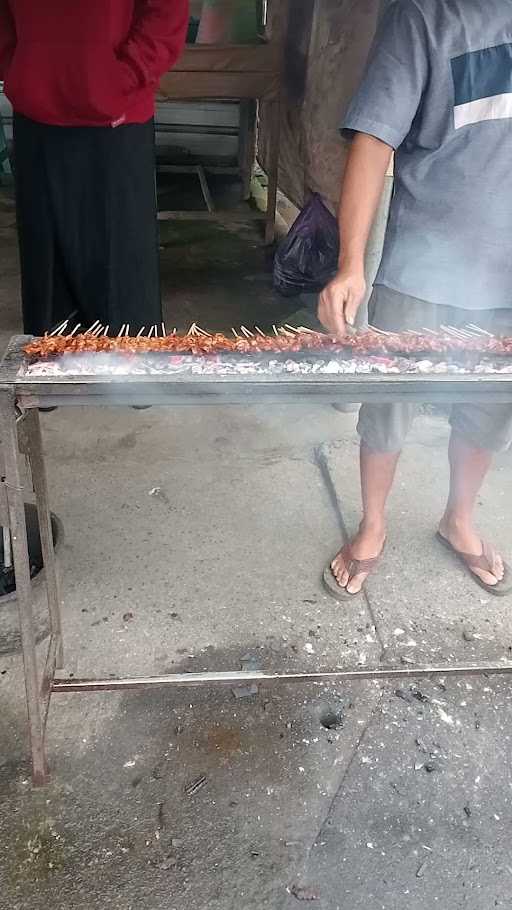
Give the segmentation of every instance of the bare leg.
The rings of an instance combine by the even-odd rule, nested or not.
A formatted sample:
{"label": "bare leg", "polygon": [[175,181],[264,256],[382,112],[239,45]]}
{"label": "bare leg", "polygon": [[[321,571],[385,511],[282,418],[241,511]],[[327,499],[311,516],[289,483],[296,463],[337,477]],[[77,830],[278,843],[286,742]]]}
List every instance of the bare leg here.
{"label": "bare leg", "polygon": [[[386,535],[385,512],[387,500],[393,484],[400,453],[375,453],[361,444],[360,453],[360,463],[363,516],[358,533],[350,544],[352,557],[361,560],[370,559],[379,555],[383,547]],[[367,577],[367,573],[357,575],[349,582],[349,576],[342,556],[339,554],[332,563],[332,571],[340,586],[346,588],[349,593],[359,593]]]}
{"label": "bare leg", "polygon": [[[455,548],[463,552],[478,555],[482,552],[481,536],[475,530],[473,514],[477,495],[492,463],[493,455],[490,451],[472,447],[459,435],[452,432],[449,449],[450,473],[450,491],[445,513],[441,521],[439,530]],[[495,584],[504,578],[504,569],[502,557],[498,555],[492,574],[479,569],[472,570],[487,584]]]}

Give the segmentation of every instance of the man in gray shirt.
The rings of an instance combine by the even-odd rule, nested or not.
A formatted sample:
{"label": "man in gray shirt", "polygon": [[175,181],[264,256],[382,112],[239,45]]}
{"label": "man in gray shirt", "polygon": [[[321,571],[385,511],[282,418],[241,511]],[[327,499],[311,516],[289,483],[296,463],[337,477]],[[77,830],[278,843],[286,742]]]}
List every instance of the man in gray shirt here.
{"label": "man in gray shirt", "polygon": [[[364,258],[367,241],[393,151],[395,155],[395,183],[382,261],[369,305],[370,324],[391,331],[475,324],[493,333],[512,335],[512,2],[504,0],[395,0],[383,14],[361,86],[349,109],[342,129],[352,140],[343,183],[339,215],[341,250],[338,274],[320,296],[319,317],[328,330],[342,336],[351,324],[365,295]],[[451,412],[450,493],[437,538],[462,561],[478,583],[494,594],[509,593],[512,581],[503,557],[479,537],[473,522],[474,504],[495,452],[507,448],[512,439],[512,405],[456,405]],[[325,579],[337,596],[358,594],[382,553],[386,537],[385,509],[403,443],[414,416],[414,407],[404,404],[380,405],[363,405],[359,421],[363,517],[358,534],[334,559]]]}

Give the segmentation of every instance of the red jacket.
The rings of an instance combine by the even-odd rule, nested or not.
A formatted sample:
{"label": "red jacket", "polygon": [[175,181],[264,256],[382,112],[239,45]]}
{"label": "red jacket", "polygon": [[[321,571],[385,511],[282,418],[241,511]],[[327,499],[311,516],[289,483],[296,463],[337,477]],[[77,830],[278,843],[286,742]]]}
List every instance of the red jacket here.
{"label": "red jacket", "polygon": [[100,126],[147,121],[153,115],[155,91],[162,75],[174,65],[184,46],[188,22],[188,0],[0,0],[0,79],[4,80],[5,93],[17,112],[42,123],[65,126]]}

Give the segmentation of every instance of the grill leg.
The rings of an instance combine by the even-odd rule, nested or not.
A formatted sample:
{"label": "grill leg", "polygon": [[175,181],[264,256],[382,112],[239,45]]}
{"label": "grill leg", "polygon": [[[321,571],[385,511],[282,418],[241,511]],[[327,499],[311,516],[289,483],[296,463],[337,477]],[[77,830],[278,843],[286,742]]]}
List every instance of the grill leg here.
{"label": "grill leg", "polygon": [[20,622],[20,627],[24,669],[33,779],[34,785],[42,785],[47,782],[48,774],[45,745],[45,724],[43,718],[36,650],[36,644],[32,604],[32,588],[25,516],[25,505],[18,458],[18,445],[14,394],[8,390],[0,393],[0,433],[5,462],[5,480],[12,540],[12,551],[16,580],[16,591]]}
{"label": "grill leg", "polygon": [[63,668],[63,651],[61,623],[59,582],[53,540],[53,535],[46,474],[42,443],[42,439],[39,415],[37,409],[32,409],[27,413],[24,421],[28,446],[28,453],[36,502],[43,560],[44,564],[51,634],[57,638],[56,668]]}

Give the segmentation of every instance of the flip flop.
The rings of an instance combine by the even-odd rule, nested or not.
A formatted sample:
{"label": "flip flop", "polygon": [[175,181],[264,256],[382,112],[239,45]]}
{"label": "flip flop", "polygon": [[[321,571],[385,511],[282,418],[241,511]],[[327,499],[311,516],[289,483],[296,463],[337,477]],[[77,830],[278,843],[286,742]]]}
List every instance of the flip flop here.
{"label": "flip flop", "polygon": [[438,531],[436,535],[437,540],[463,564],[474,581],[487,592],[495,596],[500,597],[506,596],[512,592],[512,571],[509,565],[504,562],[504,567],[505,573],[503,579],[494,585],[485,582],[472,570],[476,568],[483,570],[492,574],[497,554],[493,547],[482,539],[482,552],[480,555],[464,553],[458,550]]}
{"label": "flip flop", "polygon": [[335,556],[325,568],[323,574],[323,583],[326,591],[338,601],[345,601],[353,599],[363,593],[366,581],[359,592],[351,593],[339,584],[332,571],[331,564],[340,553],[345,561],[345,565],[349,575],[347,586],[355,576],[365,573],[371,574],[376,568],[382,557],[386,545],[384,544],[380,553],[378,556],[364,560],[355,559],[352,555],[351,551],[350,544],[346,544]]}

